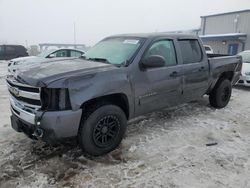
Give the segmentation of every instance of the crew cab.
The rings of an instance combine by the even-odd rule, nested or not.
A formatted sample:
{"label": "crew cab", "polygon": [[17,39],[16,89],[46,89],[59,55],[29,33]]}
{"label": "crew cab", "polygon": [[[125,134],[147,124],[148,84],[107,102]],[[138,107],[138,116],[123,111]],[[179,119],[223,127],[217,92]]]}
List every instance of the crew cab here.
{"label": "crew cab", "polygon": [[13,77],[8,77],[7,82],[10,93],[10,101],[12,114],[11,118],[12,126],[16,131],[24,133],[34,139],[41,139],[47,142],[55,142],[69,138],[75,138],[86,153],[96,156],[105,154],[115,149],[120,143],[124,135],[128,120],[153,111],[174,106],[198,99],[204,95],[208,95],[211,106],[218,109],[226,106],[231,98],[232,86],[237,82],[241,73],[242,61],[241,56],[223,56],[214,54],[210,56],[207,55],[201,41],[197,36],[177,34],[153,33],[155,34],[136,34],[118,35],[105,38],[93,47],[80,59],[66,60],[37,65],[17,74]]}

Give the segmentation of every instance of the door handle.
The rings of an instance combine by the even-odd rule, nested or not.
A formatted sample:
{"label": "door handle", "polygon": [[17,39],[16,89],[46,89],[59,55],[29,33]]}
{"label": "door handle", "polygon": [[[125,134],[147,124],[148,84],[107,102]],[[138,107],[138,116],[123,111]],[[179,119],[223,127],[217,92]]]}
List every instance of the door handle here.
{"label": "door handle", "polygon": [[179,72],[175,71],[171,73],[170,76],[171,77],[177,77],[178,75],[178,73]]}
{"label": "door handle", "polygon": [[200,72],[205,70],[205,66],[204,68],[203,66],[199,68],[199,70]]}

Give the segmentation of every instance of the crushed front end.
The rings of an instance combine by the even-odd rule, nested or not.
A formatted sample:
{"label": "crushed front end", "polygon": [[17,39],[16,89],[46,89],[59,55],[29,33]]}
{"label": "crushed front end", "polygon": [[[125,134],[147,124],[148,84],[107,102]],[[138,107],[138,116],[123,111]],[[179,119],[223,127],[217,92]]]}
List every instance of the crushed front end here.
{"label": "crushed front end", "polygon": [[19,81],[12,76],[6,78],[8,89],[10,93],[10,103],[12,115],[11,116],[11,124],[13,128],[18,132],[23,132],[29,137],[33,139],[37,139],[39,138],[46,142],[53,143],[58,141],[62,139],[69,138],[77,136],[79,126],[81,118],[82,111],[80,109],[75,111],[72,110],[70,100],[69,93],[68,89],[64,88],[54,88],[36,87],[29,85],[23,83]]}

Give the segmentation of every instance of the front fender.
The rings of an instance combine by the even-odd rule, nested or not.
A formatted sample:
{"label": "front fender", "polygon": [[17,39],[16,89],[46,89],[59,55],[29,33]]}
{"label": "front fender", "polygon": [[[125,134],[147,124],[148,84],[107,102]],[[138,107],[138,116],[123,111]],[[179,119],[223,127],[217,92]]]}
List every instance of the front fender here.
{"label": "front fender", "polygon": [[84,79],[80,77],[69,80],[68,84],[69,88],[69,92],[71,105],[73,110],[77,110],[81,108],[82,104],[92,99],[113,94],[116,94],[121,93],[126,95],[127,97],[131,113],[133,113],[134,106],[132,94],[132,90],[131,86],[130,81],[126,73],[116,73],[112,72],[114,73],[104,74],[97,74],[90,77],[88,79],[84,78]]}

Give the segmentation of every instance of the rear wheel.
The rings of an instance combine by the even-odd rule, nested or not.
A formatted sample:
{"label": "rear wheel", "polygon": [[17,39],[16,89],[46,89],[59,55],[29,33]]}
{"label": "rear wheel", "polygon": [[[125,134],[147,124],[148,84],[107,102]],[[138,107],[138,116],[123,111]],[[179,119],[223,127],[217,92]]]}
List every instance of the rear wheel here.
{"label": "rear wheel", "polygon": [[79,131],[79,137],[78,137],[81,148],[87,153],[91,155],[96,156],[103,155],[115,149],[120,143],[123,137],[126,130],[127,120],[125,114],[122,109],[117,106],[113,105],[102,105],[104,106],[97,107],[91,112],[87,113],[83,118],[81,123],[81,127]]}
{"label": "rear wheel", "polygon": [[212,106],[216,108],[221,108],[225,107],[228,103],[230,99],[232,90],[232,86],[230,81],[228,79],[224,79],[219,81],[218,82],[213,90],[210,94],[209,96],[209,100],[211,105]]}

